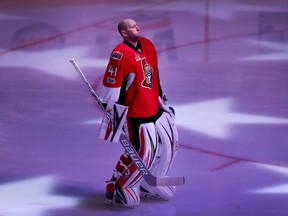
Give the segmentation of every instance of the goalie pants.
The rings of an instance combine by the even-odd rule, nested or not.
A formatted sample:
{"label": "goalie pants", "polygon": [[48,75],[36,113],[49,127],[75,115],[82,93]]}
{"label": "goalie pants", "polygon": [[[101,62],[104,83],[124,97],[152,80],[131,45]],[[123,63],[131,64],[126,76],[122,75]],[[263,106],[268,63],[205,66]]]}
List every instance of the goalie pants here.
{"label": "goalie pants", "polygon": [[[174,123],[174,117],[171,113],[163,112],[162,110],[154,116],[150,118],[132,118],[128,119],[129,138],[132,144],[133,144],[139,155],[152,174],[156,176],[166,176],[173,162],[178,146],[178,133]],[[145,181],[132,161],[125,153],[120,158],[116,165],[116,169],[112,177],[111,181],[107,182],[106,189],[108,193],[116,195],[121,202],[128,205],[137,205],[140,201],[139,194],[140,194],[139,190],[141,187],[141,190],[163,199],[170,199],[175,194],[175,187],[167,186],[155,187],[151,186]]]}

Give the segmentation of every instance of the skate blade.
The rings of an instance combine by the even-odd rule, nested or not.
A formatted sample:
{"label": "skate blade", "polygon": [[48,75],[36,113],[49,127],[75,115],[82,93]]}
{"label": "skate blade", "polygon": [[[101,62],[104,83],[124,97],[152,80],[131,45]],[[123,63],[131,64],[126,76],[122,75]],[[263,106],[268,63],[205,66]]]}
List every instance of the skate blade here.
{"label": "skate blade", "polygon": [[105,204],[105,205],[119,208],[129,209],[133,209],[136,207],[134,206],[130,206],[115,202],[111,200],[107,200]]}
{"label": "skate blade", "polygon": [[169,199],[158,196],[154,196],[149,194],[144,194],[146,195],[141,194],[143,195],[140,195],[141,199],[153,200],[162,201],[169,201]]}

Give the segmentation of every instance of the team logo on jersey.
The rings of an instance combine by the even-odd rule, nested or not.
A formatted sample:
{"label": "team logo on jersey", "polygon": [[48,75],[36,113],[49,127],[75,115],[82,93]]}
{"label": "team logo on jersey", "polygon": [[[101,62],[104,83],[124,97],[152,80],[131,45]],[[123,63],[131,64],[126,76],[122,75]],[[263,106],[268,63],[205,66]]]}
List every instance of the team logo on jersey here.
{"label": "team logo on jersey", "polygon": [[123,53],[122,53],[118,51],[113,51],[111,55],[111,59],[112,58],[116,60],[121,60],[123,56]]}
{"label": "team logo on jersey", "polygon": [[146,88],[150,88],[151,90],[152,86],[153,70],[153,68],[147,63],[145,58],[143,58],[141,62],[142,63],[142,67],[144,75],[144,80],[142,82],[142,86]]}

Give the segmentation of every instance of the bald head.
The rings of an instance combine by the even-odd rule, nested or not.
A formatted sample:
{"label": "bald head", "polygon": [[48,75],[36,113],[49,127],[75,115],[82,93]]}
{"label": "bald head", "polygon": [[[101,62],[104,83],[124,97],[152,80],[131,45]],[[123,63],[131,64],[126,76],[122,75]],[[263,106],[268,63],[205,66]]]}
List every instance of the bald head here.
{"label": "bald head", "polygon": [[129,18],[128,19],[124,19],[118,23],[118,30],[120,34],[123,38],[125,40],[134,44],[136,41],[137,43],[140,36],[140,29],[137,24],[133,19]]}
{"label": "bald head", "polygon": [[121,21],[118,23],[118,30],[121,36],[122,36],[122,31],[125,31],[127,28],[127,23],[128,19],[125,19]]}

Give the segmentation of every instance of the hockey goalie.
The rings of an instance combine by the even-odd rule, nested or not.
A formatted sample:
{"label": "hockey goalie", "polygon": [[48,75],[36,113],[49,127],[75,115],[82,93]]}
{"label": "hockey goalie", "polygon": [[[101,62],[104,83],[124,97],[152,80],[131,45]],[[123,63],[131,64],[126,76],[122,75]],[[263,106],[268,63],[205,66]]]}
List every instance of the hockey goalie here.
{"label": "hockey goalie", "polygon": [[[162,92],[159,76],[157,54],[154,46],[150,40],[140,36],[140,29],[135,21],[131,19],[124,19],[118,25],[118,30],[124,41],[116,46],[112,52],[103,78],[103,99],[106,109],[100,129],[99,133],[99,137],[110,142],[118,142],[121,131],[124,130],[130,141],[146,166],[153,175],[158,176],[166,176],[172,164],[176,154],[178,146],[178,134],[174,122],[174,112],[172,108],[168,106],[166,97]],[[155,199],[168,200],[173,197],[175,190],[175,186],[151,186],[143,177],[127,153],[125,151],[119,158],[111,178],[107,183],[106,188],[106,197],[112,205],[120,205],[131,207],[139,205],[140,201],[140,197]]]}

